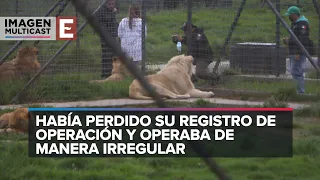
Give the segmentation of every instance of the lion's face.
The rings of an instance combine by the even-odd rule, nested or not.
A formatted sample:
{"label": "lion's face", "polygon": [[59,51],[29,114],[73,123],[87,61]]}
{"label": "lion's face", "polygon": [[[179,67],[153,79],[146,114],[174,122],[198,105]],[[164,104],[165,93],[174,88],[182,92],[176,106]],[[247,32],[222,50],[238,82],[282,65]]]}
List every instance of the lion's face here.
{"label": "lion's face", "polygon": [[175,56],[170,59],[166,66],[167,67],[173,66],[177,66],[182,67],[191,77],[192,73],[192,66],[194,58],[193,57],[189,55],[190,56],[187,56],[183,54],[181,55]]}
{"label": "lion's face", "polygon": [[15,113],[17,114],[15,115],[21,119],[29,119],[29,113],[28,108],[21,108],[17,109]]}
{"label": "lion's face", "polygon": [[118,58],[120,57],[113,57],[112,60],[113,66],[112,73],[120,73],[122,71],[123,67],[123,65],[120,59]]}
{"label": "lion's face", "polygon": [[24,58],[28,60],[34,61],[37,60],[38,53],[38,49],[35,47],[27,47],[29,46],[19,49],[18,53],[18,57],[20,58]]}

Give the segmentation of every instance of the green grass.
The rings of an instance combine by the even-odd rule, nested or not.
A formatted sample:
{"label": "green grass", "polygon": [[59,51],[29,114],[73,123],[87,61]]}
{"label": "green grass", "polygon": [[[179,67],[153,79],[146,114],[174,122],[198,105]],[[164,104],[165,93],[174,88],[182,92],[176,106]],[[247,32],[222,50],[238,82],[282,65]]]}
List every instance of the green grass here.
{"label": "green grass", "polygon": [[311,107],[307,107],[297,110],[294,112],[296,116],[304,117],[313,116],[311,117],[316,117],[320,118],[320,101],[316,101],[314,102],[309,106]]}
{"label": "green grass", "polygon": [[[218,179],[208,169],[204,162],[199,158],[98,158],[28,158],[28,146],[26,140],[26,136],[20,135],[1,135],[0,148],[0,170],[1,178],[10,180],[19,179],[97,179],[131,179],[142,180],[146,179],[165,180],[197,180]],[[319,104],[315,104],[308,110],[299,110],[294,112],[294,128],[293,132],[294,138],[294,157],[290,158],[214,158],[218,163],[233,179],[242,180],[262,179],[269,180],[298,180],[302,179],[315,180],[319,180],[320,162],[320,130],[319,117],[320,108]],[[217,107],[217,105],[203,100],[200,100],[194,103],[188,104],[171,103],[170,105],[182,107]],[[270,107],[272,103],[266,102],[265,107]],[[283,104],[277,104],[278,108],[284,106]],[[2,141],[8,139],[13,141]]]}
{"label": "green grass", "polygon": [[[46,76],[40,76],[39,80],[21,95],[19,103],[26,103],[31,102],[35,103],[40,102],[78,101],[85,100],[113,99],[122,98],[128,98],[129,89],[128,89],[133,79],[129,78],[121,82],[106,82],[101,84],[89,83],[90,80],[99,79],[99,75],[92,73],[85,73],[81,74],[71,73],[68,74],[60,73],[54,76],[44,75]],[[245,90],[265,92],[271,92],[277,100],[286,101],[309,101],[320,100],[319,87],[320,89],[320,83],[313,81],[306,83],[306,93],[314,94],[311,97],[307,96],[297,95],[295,92],[295,85],[293,81],[276,82],[264,82],[256,80],[244,80],[240,81],[236,80],[229,80],[216,86],[218,88],[224,88],[236,90]],[[22,90],[27,81],[17,81],[13,82],[0,84],[0,105],[9,104],[13,97]],[[196,85],[200,87],[206,84],[207,82],[200,81]],[[257,98],[253,95],[246,95],[246,99]],[[228,97],[231,98],[238,98],[236,97]]]}
{"label": "green grass", "polygon": [[[214,174],[209,171],[204,163],[198,158],[98,158],[94,159],[90,158],[73,158],[57,159],[49,158],[45,159],[41,158],[28,158],[26,149],[27,147],[26,143],[18,142],[1,143],[1,147],[3,158],[0,166],[2,177],[6,179],[64,179],[68,178],[73,179],[131,179],[139,180],[150,179],[162,180],[165,179],[175,179],[193,180],[201,179],[206,180],[216,179]],[[237,159],[231,158],[227,159],[217,158],[219,165],[223,167],[230,176],[238,180],[261,179],[275,180],[282,179],[305,179],[316,180],[320,178],[318,173],[319,169],[319,139],[315,139],[316,137],[306,139],[295,142],[295,151],[296,155],[292,158],[266,159],[268,158]],[[3,152],[5,144],[7,150]]]}
{"label": "green grass", "polygon": [[307,78],[316,79],[318,78],[318,74],[317,70],[314,70],[310,71],[307,75],[306,74]]}
{"label": "green grass", "polygon": [[[276,93],[286,91],[295,93],[296,85],[294,81],[295,80],[277,81],[272,81],[252,80],[231,80],[217,86],[218,87],[232,89],[250,90],[254,91],[269,92]],[[316,81],[306,81],[305,85],[306,93],[313,94],[319,94],[320,82]]]}
{"label": "green grass", "polygon": [[[232,98],[246,100],[265,100],[267,94],[262,96],[258,93],[266,93],[271,94],[273,99],[280,101],[303,102],[313,102],[320,99],[320,94],[319,90],[320,86],[320,81],[305,81],[306,90],[305,94],[300,94],[302,95],[296,93],[296,84],[293,79],[283,80],[275,81],[277,80],[266,80],[251,78],[245,79],[241,77],[235,77],[232,75],[238,75],[240,74],[236,71],[228,69],[226,72],[224,72],[226,79],[220,83],[214,86],[214,88],[230,90],[237,91],[243,91],[243,93],[239,93],[239,95],[235,95],[232,97],[228,96],[228,98]],[[197,83],[199,87],[205,87],[209,84],[205,81],[200,81]],[[259,94],[252,93],[250,92],[256,92]],[[230,75],[230,77],[227,76]]]}
{"label": "green grass", "polygon": [[[128,88],[132,81],[132,78],[129,78],[121,82],[108,82],[99,84],[93,83],[89,83],[90,80],[98,79],[100,77],[90,74],[80,74],[82,75],[73,74],[67,75],[63,74],[53,76],[45,76],[41,77],[33,86],[22,94],[20,99],[20,103],[32,102],[34,103],[38,102],[63,101],[88,100],[96,100],[108,98],[108,99],[115,98],[119,98],[128,97]],[[21,82],[5,83],[0,85],[0,104],[6,104],[10,103],[11,99],[23,88],[26,82],[22,81]]]}

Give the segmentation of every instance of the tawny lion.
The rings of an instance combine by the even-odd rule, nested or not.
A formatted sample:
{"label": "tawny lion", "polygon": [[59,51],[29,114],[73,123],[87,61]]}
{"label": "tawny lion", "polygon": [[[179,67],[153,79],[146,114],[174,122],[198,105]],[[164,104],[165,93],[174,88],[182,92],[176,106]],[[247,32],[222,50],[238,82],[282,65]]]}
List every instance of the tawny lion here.
{"label": "tawny lion", "polygon": [[16,57],[12,60],[4,63],[0,66],[0,81],[8,81],[10,80],[22,78],[23,76],[28,75],[27,76],[35,73],[41,68],[41,64],[39,63],[37,59],[38,55],[38,49],[35,47],[26,47],[19,49],[19,50]]}
{"label": "tawny lion", "polygon": [[131,74],[127,69],[125,65],[123,64],[119,58],[119,57],[116,56],[112,58],[112,63],[113,67],[111,76],[108,77],[108,78],[101,80],[93,80],[89,82],[91,83],[103,83],[109,81],[122,81],[127,77],[131,76]]}
{"label": "tawny lion", "polygon": [[10,132],[19,132],[26,133],[28,132],[28,128],[29,116],[28,108],[19,108],[14,111],[7,113],[4,114],[0,116],[0,129],[1,131]]}
{"label": "tawny lion", "polygon": [[[174,99],[197,98],[208,98],[214,96],[214,92],[206,92],[195,88],[191,80],[192,70],[192,64],[193,60],[194,60],[192,56],[187,56],[183,55],[180,55],[172,57],[163,69],[155,74],[145,76],[146,79],[160,96],[160,97],[165,98]],[[151,99],[148,93],[141,85],[138,80],[135,79],[129,87],[129,97],[135,99]]]}

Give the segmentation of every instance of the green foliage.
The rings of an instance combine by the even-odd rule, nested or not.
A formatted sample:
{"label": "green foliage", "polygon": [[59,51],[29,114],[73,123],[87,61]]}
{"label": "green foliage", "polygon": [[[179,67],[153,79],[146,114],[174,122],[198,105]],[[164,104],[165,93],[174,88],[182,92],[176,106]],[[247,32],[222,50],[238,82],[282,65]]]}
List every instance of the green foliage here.
{"label": "green foliage", "polygon": [[310,105],[310,106],[295,110],[294,113],[296,116],[305,117],[318,117],[319,119],[320,115],[320,101],[316,101],[318,102],[315,102],[311,104]]}
{"label": "green foliage", "polygon": [[266,108],[270,107],[277,108],[284,108],[288,107],[288,104],[285,102],[280,101],[272,97],[270,98],[266,101],[264,102],[263,107]]}
{"label": "green foliage", "polygon": [[238,79],[240,78],[234,79],[230,78],[230,80],[229,81],[222,84],[218,85],[218,87],[223,88],[225,88],[237,90],[237,89],[241,90],[245,90],[263,92],[268,92],[273,94],[274,98],[278,100],[279,101],[309,101],[320,100],[319,91],[320,86],[320,82],[316,81],[308,81],[305,83],[306,87],[306,94],[312,94],[310,95],[300,95],[296,93],[296,85],[294,81],[295,80],[275,81],[272,80],[268,81],[249,79]]}

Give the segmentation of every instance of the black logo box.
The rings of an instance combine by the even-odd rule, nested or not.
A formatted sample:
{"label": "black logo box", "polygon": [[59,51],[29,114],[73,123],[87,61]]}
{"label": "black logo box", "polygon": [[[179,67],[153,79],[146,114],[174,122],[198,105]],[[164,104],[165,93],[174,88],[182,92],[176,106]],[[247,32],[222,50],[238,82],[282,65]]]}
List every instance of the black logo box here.
{"label": "black logo box", "polygon": [[[202,156],[209,157],[292,157],[293,153],[292,148],[293,144],[292,135],[292,126],[293,118],[292,111],[216,111],[212,112],[208,111],[195,112],[177,111],[173,112],[169,111],[147,111],[143,112],[125,111],[30,111],[31,118],[29,124],[29,156],[33,157],[121,157],[136,156],[147,157],[198,157]],[[85,127],[86,115],[119,115],[123,116],[128,115],[132,115],[140,117],[145,115],[149,116],[152,120],[151,126],[145,127],[140,126],[132,127],[109,127],[108,130],[123,130],[122,140],[117,140],[71,141],[59,141],[56,139],[40,141],[36,137],[36,132],[40,129],[46,130],[51,129],[72,129],[76,131],[81,129],[84,131],[92,129],[102,130],[107,127],[96,127],[94,122],[89,127]],[[175,126],[171,127],[166,126],[160,127],[155,126],[155,117],[158,115],[168,115],[168,121],[173,119],[169,117],[175,116],[175,125],[179,125],[179,119],[181,115],[204,115],[208,116],[227,115],[237,115],[241,117],[248,115],[252,118],[252,125],[248,127],[223,127],[225,126],[217,127],[212,126],[202,127],[200,126],[186,127]],[[189,133],[193,128],[202,132],[207,129],[211,137],[211,141],[206,140],[200,141],[165,141],[158,137],[158,139],[146,141],[141,139],[139,133],[144,129],[179,129],[180,133],[185,128]],[[49,148],[53,143],[67,145],[70,143],[86,143],[89,147],[95,144],[99,151],[99,154],[92,153],[86,154],[70,154],[66,153],[58,154],[51,153],[45,154],[36,154],[36,145],[38,142],[43,148],[46,142]],[[44,115],[48,116],[69,115],[72,112],[71,117],[78,115],[81,121],[82,127],[66,127],[45,126],[36,127],[35,120],[37,114],[41,117]],[[104,154],[103,148],[110,143],[120,143],[124,144],[131,143],[141,143],[150,145],[150,155],[148,152],[141,154],[125,154],[118,152],[120,154]],[[266,116],[271,115],[276,115],[276,127],[256,127],[256,119],[257,115],[262,115]],[[234,141],[221,140],[219,141],[214,140],[214,134],[217,129],[225,130],[230,129],[234,129]],[[185,145],[184,154],[164,153],[167,147],[180,147]],[[125,129],[136,129],[134,140],[130,140],[128,135]],[[154,147],[161,150],[155,152]],[[190,145],[197,148],[196,151]],[[228,124],[231,124],[229,119]]]}

